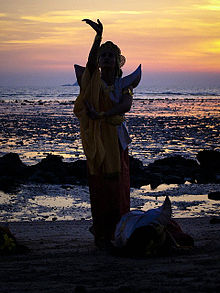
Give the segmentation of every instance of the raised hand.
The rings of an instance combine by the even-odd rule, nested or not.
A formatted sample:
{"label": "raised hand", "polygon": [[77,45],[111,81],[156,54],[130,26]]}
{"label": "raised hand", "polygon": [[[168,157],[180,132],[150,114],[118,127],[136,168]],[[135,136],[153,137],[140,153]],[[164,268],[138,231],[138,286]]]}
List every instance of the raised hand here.
{"label": "raised hand", "polygon": [[81,21],[84,21],[94,29],[98,35],[102,35],[103,30],[103,26],[99,19],[97,19],[97,23],[89,19],[84,19]]}

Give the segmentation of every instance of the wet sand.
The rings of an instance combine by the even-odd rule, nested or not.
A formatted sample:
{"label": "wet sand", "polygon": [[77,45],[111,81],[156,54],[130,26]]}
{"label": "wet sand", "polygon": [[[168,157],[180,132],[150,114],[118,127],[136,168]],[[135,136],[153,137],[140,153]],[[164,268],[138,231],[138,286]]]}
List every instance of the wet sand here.
{"label": "wet sand", "polygon": [[[0,222],[13,222],[52,221],[54,218],[59,221],[82,220],[80,219],[91,220],[91,215],[89,191],[89,186],[40,184],[29,184],[27,185],[21,185],[18,192],[8,194],[0,191]],[[219,215],[220,207],[220,201],[208,199],[208,193],[212,192],[216,192],[220,190],[220,184],[191,184],[161,184],[156,189],[152,190],[149,185],[138,188],[131,188],[131,209],[139,209],[145,211],[149,209],[156,208],[164,203],[165,196],[169,196],[172,203],[172,209],[173,217],[177,218],[196,217],[213,217]]]}
{"label": "wet sand", "polygon": [[[207,149],[220,150],[219,142],[220,124],[219,114],[220,105],[218,97],[189,98],[185,97],[171,98],[146,98],[135,99],[131,111],[125,115],[128,127],[132,140],[129,149],[130,154],[139,159],[146,165],[153,162],[154,160],[176,154],[189,158],[195,159],[198,152]],[[52,101],[13,100],[9,101],[0,102],[0,156],[10,152],[15,152],[19,154],[23,162],[31,165],[37,163],[49,153],[63,156],[65,161],[71,161],[84,158],[79,131],[79,121],[73,114],[73,101]]]}
{"label": "wet sand", "polygon": [[182,226],[183,230],[193,236],[195,241],[195,247],[189,252],[182,252],[172,256],[140,259],[116,257],[95,248],[92,235],[87,231],[92,222],[86,220],[76,221],[54,221],[18,222],[10,223],[10,229],[16,236],[20,243],[24,244],[30,248],[30,252],[25,254],[1,257],[0,280],[1,292],[23,292],[75,292],[76,286],[82,286],[89,292],[196,292],[220,292],[220,224],[209,224],[210,217],[204,218],[187,218],[175,219]]}

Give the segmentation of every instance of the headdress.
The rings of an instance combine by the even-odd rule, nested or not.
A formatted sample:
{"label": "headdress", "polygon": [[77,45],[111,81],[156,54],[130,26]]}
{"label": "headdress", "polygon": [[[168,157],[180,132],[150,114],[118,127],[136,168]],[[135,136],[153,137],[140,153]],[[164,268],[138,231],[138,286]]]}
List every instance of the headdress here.
{"label": "headdress", "polygon": [[99,56],[100,56],[104,50],[109,50],[113,52],[116,57],[117,62],[120,69],[125,63],[126,62],[126,58],[121,54],[121,51],[119,47],[112,42],[110,41],[108,41],[104,43],[100,46],[99,51],[98,57]]}

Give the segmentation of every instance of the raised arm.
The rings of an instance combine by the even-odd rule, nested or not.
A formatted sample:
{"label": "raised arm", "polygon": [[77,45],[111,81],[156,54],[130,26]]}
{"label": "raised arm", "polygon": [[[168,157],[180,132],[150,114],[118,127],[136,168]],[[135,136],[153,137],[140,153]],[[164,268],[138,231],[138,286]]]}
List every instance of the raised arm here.
{"label": "raised arm", "polygon": [[93,44],[89,54],[88,61],[87,65],[90,72],[92,74],[97,67],[98,50],[99,50],[100,45],[102,37],[103,30],[103,26],[99,19],[98,18],[97,23],[89,19],[85,19],[81,20],[84,21],[93,28],[96,32],[96,36]]}

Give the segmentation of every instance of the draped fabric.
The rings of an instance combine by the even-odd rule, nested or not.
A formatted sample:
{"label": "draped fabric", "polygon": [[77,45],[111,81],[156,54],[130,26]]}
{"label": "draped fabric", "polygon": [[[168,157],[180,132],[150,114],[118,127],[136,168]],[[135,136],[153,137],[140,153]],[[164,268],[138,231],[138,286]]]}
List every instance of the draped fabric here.
{"label": "draped fabric", "polygon": [[[100,72],[98,68],[95,71],[91,76],[87,67],[82,76],[80,93],[74,105],[74,113],[79,118],[82,143],[87,160],[89,172],[92,176],[101,172],[104,174],[112,175],[117,174],[121,171],[119,145],[117,131],[117,126],[112,124],[110,119],[99,119],[93,120],[88,117],[85,102],[86,100],[94,107],[97,112],[107,111],[113,107],[113,103],[109,97],[109,93],[104,90],[102,81],[101,80]],[[116,115],[111,119],[118,118],[121,122],[120,115]]]}
{"label": "draped fabric", "polygon": [[91,207],[92,216],[93,220],[93,224],[95,239],[99,239],[103,238],[106,240],[113,240],[114,236],[114,232],[117,224],[122,216],[123,215],[130,211],[130,185],[129,168],[129,164],[128,149],[124,150],[120,146],[121,173],[117,176],[110,178],[103,176],[103,174],[95,175],[89,175],[89,184]]}
{"label": "draped fabric", "polygon": [[88,117],[85,102],[86,100],[94,107],[97,112],[107,111],[113,107],[114,103],[111,99],[109,90],[106,90],[106,86],[102,81],[98,67],[91,76],[87,67],[83,74],[81,81],[80,93],[74,105],[74,112],[80,122],[80,127],[82,143],[87,160],[91,208],[96,245],[98,240],[109,241],[113,239],[116,225],[123,214],[127,213],[130,209],[130,188],[129,165],[128,149],[123,149],[119,141],[117,126],[121,124],[124,120],[121,115],[112,116],[107,119],[99,119],[93,120]]}

